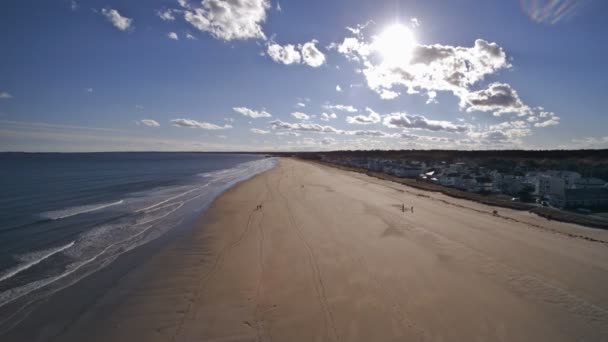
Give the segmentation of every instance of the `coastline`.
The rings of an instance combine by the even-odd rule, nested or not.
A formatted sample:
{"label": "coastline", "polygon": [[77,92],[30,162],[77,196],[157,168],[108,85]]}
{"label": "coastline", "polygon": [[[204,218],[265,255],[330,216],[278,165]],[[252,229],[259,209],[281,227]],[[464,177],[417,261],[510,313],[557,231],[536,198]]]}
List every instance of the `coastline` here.
{"label": "coastline", "polygon": [[[500,218],[491,216],[492,207],[321,165],[283,158],[278,166],[235,185],[216,198],[192,228],[176,233],[168,244],[157,241],[128,253],[114,264],[125,268],[121,275],[103,284],[104,270],[65,290],[44,304],[47,308],[2,341],[37,340],[78,341],[109,341],[274,340],[278,341],[421,340],[599,340],[608,338],[608,296],[601,285],[608,283],[608,269],[606,265],[608,232],[559,222],[550,222],[528,212],[500,209]],[[62,304],[75,302],[89,295],[88,306],[75,309],[71,321],[49,320],[49,315],[66,309]],[[401,203],[414,207],[414,213],[402,213]]]}

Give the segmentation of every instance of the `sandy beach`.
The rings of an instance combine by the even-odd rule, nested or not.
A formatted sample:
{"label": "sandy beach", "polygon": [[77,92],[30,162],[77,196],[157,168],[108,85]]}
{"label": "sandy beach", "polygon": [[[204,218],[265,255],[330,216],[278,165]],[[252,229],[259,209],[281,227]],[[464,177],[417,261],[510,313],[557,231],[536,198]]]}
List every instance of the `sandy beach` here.
{"label": "sandy beach", "polygon": [[[120,279],[74,321],[62,327],[41,325],[35,333],[37,340],[76,341],[497,341],[608,341],[608,231],[549,221],[529,213],[482,205],[308,162],[283,158],[277,167],[236,186],[219,197],[191,232],[173,242],[141,266]],[[491,215],[496,208],[500,216]]]}

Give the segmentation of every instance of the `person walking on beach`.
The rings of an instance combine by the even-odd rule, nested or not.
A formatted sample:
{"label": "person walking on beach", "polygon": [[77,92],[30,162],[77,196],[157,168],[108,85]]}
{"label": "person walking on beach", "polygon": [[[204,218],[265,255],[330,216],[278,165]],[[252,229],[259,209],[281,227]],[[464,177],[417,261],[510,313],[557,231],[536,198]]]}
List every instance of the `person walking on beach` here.
{"label": "person walking on beach", "polygon": [[402,204],[402,212],[405,212],[405,206],[406,205]]}
{"label": "person walking on beach", "polygon": [[414,208],[415,207],[411,206],[411,212],[414,213]]}

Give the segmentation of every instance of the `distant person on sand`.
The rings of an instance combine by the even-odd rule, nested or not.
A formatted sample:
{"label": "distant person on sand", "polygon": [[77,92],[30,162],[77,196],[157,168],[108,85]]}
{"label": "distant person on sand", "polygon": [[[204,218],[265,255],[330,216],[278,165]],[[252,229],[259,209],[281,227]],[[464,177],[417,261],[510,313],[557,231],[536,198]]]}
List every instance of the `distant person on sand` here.
{"label": "distant person on sand", "polygon": [[411,207],[411,211],[413,214],[414,210],[414,208],[412,205]]}
{"label": "distant person on sand", "polygon": [[402,212],[405,212],[405,206],[406,205],[402,204]]}

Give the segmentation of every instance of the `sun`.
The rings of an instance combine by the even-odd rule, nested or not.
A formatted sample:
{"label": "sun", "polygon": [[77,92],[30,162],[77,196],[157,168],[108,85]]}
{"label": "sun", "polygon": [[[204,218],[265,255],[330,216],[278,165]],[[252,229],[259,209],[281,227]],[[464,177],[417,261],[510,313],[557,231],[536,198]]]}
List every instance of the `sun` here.
{"label": "sun", "polygon": [[383,31],[373,42],[373,48],[381,54],[385,63],[392,65],[403,65],[409,63],[412,56],[412,53],[417,43],[414,35],[410,29],[403,25],[399,24],[394,24]]}

